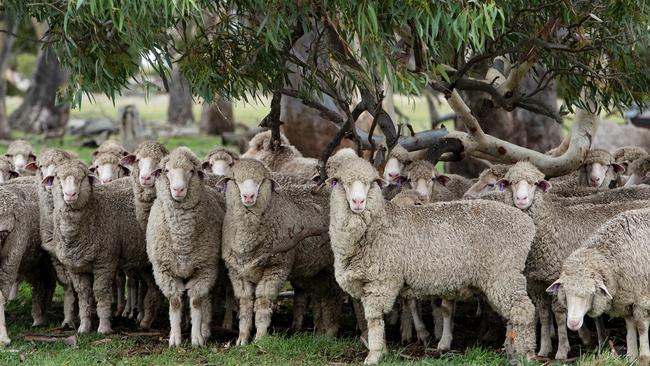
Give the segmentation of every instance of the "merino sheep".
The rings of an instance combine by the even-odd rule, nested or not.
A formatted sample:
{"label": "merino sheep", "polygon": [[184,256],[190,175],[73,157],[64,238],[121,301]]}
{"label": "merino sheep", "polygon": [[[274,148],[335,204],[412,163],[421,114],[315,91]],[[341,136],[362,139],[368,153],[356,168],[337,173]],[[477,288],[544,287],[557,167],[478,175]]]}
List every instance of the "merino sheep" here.
{"label": "merino sheep", "polygon": [[31,144],[24,140],[14,140],[9,146],[5,156],[12,159],[13,164],[15,169],[22,175],[31,175],[31,173],[24,168],[31,162],[35,161],[36,157],[33,152],[33,148]]}
{"label": "merino sheep", "polygon": [[210,151],[206,156],[202,164],[202,167],[205,172],[217,176],[225,176],[229,173],[230,169],[234,163],[239,157],[237,153],[227,150],[223,148],[217,148]]}
{"label": "merino sheep", "polygon": [[423,160],[418,160],[410,164],[405,170],[406,183],[421,195],[428,197],[431,202],[452,201],[458,197],[447,188],[450,178],[437,172],[434,166],[430,162]]}
{"label": "merino sheep", "polygon": [[53,175],[56,167],[65,162],[75,158],[74,155],[63,150],[57,149],[44,149],[35,161],[26,166],[27,170],[34,172],[38,191],[39,224],[41,244],[42,248],[50,255],[50,259],[55,270],[57,279],[64,289],[63,309],[64,315],[64,319],[62,323],[62,327],[66,327],[75,328],[75,316],[74,311],[75,307],[76,297],[69,274],[61,262],[56,258],[54,238],[53,221],[52,217],[54,208],[53,198],[51,191],[51,184],[42,185],[44,178]]}
{"label": "merino sheep", "polygon": [[96,175],[97,179],[100,184],[106,184],[116,179],[129,175],[129,170],[122,164],[121,160],[129,154],[122,145],[112,140],[107,140],[94,152],[92,153],[93,159],[93,163],[91,164],[90,171]]}
{"label": "merino sheep", "polygon": [[573,195],[578,187],[592,188],[592,190],[584,190],[585,194],[595,193],[596,189],[605,189],[614,188],[618,179],[619,174],[623,173],[625,169],[622,165],[614,161],[612,154],[605,150],[599,149],[593,149],[588,152],[586,157],[579,169],[575,172],[559,177],[551,179],[550,182],[554,188],[554,192],[558,194],[564,194],[563,192],[567,191]]}
{"label": "merino sheep", "polygon": [[650,208],[623,212],[607,222],[595,232],[583,246],[574,252],[565,260],[559,277],[547,290],[550,294],[557,295],[560,302],[566,305],[567,309],[566,325],[571,329],[579,329],[583,323],[584,316],[597,317],[605,313],[615,317],[624,317],[627,329],[627,355],[632,358],[639,358],[640,363],[647,364],[650,359],[650,346],[648,340],[648,331],[650,324],[650,296],[647,285],[650,281],[650,247],[647,242],[650,235]]}
{"label": "merino sheep", "polygon": [[[385,350],[383,315],[392,309],[395,299],[405,286],[417,297],[435,296],[452,299],[468,288],[473,288],[483,293],[499,314],[508,320],[508,329],[506,344],[509,354],[527,355],[535,348],[534,307],[526,293],[526,280],[522,273],[530,244],[536,231],[531,218],[499,203],[484,201],[459,201],[438,203],[417,207],[399,207],[383,199],[379,184],[380,179],[377,172],[368,162],[358,158],[335,171],[328,171],[329,182],[333,186],[330,201],[330,233],[337,282],[353,297],[361,300],[368,325],[368,355],[365,363],[376,363]],[[509,253],[506,261],[503,256],[504,251]],[[514,224],[517,230],[510,231]]]}
{"label": "merino sheep", "polygon": [[391,200],[393,204],[404,207],[409,206],[418,206],[428,204],[430,201],[429,196],[423,195],[415,189],[404,189]]}
{"label": "merino sheep", "polygon": [[54,205],[53,218],[54,241],[56,257],[67,269],[78,296],[80,324],[78,330],[81,333],[89,332],[91,325],[90,312],[93,293],[96,303],[96,310],[100,320],[98,332],[104,334],[112,332],[110,321],[111,313],[112,288],[118,268],[126,272],[133,271],[150,284],[144,301],[152,306],[145,306],[145,314],[140,324],[144,328],[149,327],[155,314],[156,293],[150,266],[145,253],[144,235],[136,220],[132,188],[127,178],[105,185],[93,187],[94,178],[82,162],[73,160],[57,165],[54,175],[45,178],[43,184],[52,186],[52,193]]}
{"label": "merino sheep", "polygon": [[[517,207],[528,214],[533,220],[537,228],[537,234],[533,243],[527,260],[525,273],[529,281],[529,292],[538,309],[542,326],[539,356],[546,357],[552,349],[550,337],[550,313],[548,307],[548,299],[543,291],[558,278],[563,260],[576,249],[601,225],[613,216],[621,212],[646,206],[647,200],[604,200],[601,195],[601,202],[595,201],[589,196],[581,198],[565,199],[547,193],[551,188],[551,184],[544,179],[544,174],[529,162],[519,162],[510,168],[505,177],[497,183],[500,191],[507,191],[498,198],[508,205]],[[558,304],[554,304],[554,311],[558,329],[558,349],[555,359],[565,359],[570,348],[565,323],[566,312]],[[581,337],[586,340],[588,336],[584,329]]]}
{"label": "merino sheep", "polygon": [[162,159],[155,173],[157,177],[155,185],[157,198],[152,206],[147,228],[147,254],[153,266],[155,281],[169,301],[169,314],[171,329],[169,339],[169,346],[179,346],[181,342],[181,324],[183,297],[184,292],[189,298],[191,322],[191,345],[203,345],[210,334],[211,308],[210,294],[217,278],[221,237],[221,230],[224,213],[217,199],[218,192],[204,186],[202,179],[203,173],[200,160],[188,149],[181,146]]}
{"label": "merino sheep", "polygon": [[261,161],[267,165],[271,171],[292,175],[299,175],[311,178],[317,171],[317,167],[318,163],[317,159],[303,157],[303,156],[289,141],[283,134],[281,134],[280,145],[276,151],[273,150],[271,142],[271,130],[259,133],[252,138],[249,143],[249,149],[240,158],[252,158]]}
{"label": "merino sheep", "polygon": [[496,183],[504,177],[511,165],[499,164],[491,166],[483,171],[479,176],[476,182],[471,187],[467,189],[463,196],[468,198],[477,197],[485,193],[493,191],[496,189]]}
{"label": "merino sheep", "polygon": [[16,282],[20,278],[28,281],[32,287],[32,310],[33,326],[41,326],[46,324],[46,314],[48,305],[51,301],[55,286],[55,275],[48,254],[42,250],[39,232],[39,220],[38,201],[33,199],[37,194],[37,186],[33,181],[33,177],[16,179],[12,182],[0,185],[0,249],[0,314],[0,344],[6,344],[10,343],[6,328],[4,314],[4,307],[9,293]]}
{"label": "merino sheep", "polygon": [[19,176],[20,175],[14,167],[12,160],[9,158],[4,156],[0,156],[0,184],[8,181]]}
{"label": "merino sheep", "polygon": [[[271,321],[272,303],[277,297],[282,285],[288,280],[301,292],[314,289],[313,302],[321,304],[320,313],[315,316],[317,331],[332,336],[336,334],[338,329],[336,318],[339,299],[332,272],[332,253],[325,237],[328,215],[327,193],[323,192],[311,194],[315,184],[288,184],[283,188],[273,178],[268,168],[261,162],[251,159],[242,158],[234,164],[230,173],[223,182],[226,193],[227,213],[223,227],[223,255],[240,309],[239,335],[237,345],[248,344],[254,320],[256,329],[256,340],[266,335]],[[298,241],[294,238],[304,234],[305,230],[317,230],[316,234]],[[294,246],[283,248],[290,239],[296,241]]]}
{"label": "merino sheep", "polygon": [[629,175],[627,182],[625,184],[626,187],[642,184],[647,184],[649,180],[650,176],[650,155],[646,154],[632,162],[627,168],[627,172]]}

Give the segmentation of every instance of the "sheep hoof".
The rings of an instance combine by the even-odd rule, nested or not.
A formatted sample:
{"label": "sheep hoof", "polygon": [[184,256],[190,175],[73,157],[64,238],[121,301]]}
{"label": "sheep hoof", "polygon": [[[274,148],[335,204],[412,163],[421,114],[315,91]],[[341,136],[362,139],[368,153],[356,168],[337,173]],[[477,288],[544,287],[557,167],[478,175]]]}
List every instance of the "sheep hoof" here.
{"label": "sheep hoof", "polygon": [[78,333],[83,334],[90,332],[91,327],[90,326],[90,322],[88,322],[82,321],[78,329]]}
{"label": "sheep hoof", "polygon": [[430,338],[430,334],[427,330],[417,331],[417,337],[420,342],[425,345],[429,342]]}
{"label": "sheep hoof", "polygon": [[442,351],[449,351],[450,349],[451,343],[451,339],[448,337],[442,337],[437,346],[437,350]]}
{"label": "sheep hoof", "polygon": [[411,332],[406,333],[406,332],[401,334],[401,341],[403,344],[407,344],[411,343],[412,339],[413,339],[412,334]]}
{"label": "sheep hoof", "polygon": [[98,329],[98,333],[105,335],[112,333],[112,329],[110,325],[101,325],[101,323]]}
{"label": "sheep hoof", "polygon": [[552,347],[549,345],[543,345],[537,354],[538,357],[541,357],[546,358],[552,351]]}
{"label": "sheep hoof", "polygon": [[32,327],[38,327],[45,326],[47,323],[46,319],[43,317],[38,317],[40,318],[35,318],[33,322]]}
{"label": "sheep hoof", "polygon": [[236,342],[236,346],[243,346],[248,344],[249,343],[246,337],[239,336]]}
{"label": "sheep hoof", "polygon": [[143,312],[139,312],[137,318],[135,319],[139,322],[143,322],[142,321],[144,317],[144,313]]}
{"label": "sheep hoof", "polygon": [[61,328],[68,329],[75,329],[76,327],[73,321],[68,319],[69,320],[64,319],[64,320],[61,324]]}
{"label": "sheep hoof", "polygon": [[555,356],[555,359],[558,360],[563,360],[567,359],[568,355],[568,351],[569,350],[560,348],[557,352]]}
{"label": "sheep hoof", "polygon": [[368,365],[369,364],[377,364],[380,359],[382,355],[382,352],[380,351],[370,351],[368,355],[364,361],[364,364]]}
{"label": "sheep hoof", "polygon": [[11,342],[10,338],[7,338],[9,337],[5,335],[2,337],[0,337],[0,346],[5,346],[10,344]]}
{"label": "sheep hoof", "polygon": [[647,356],[640,356],[638,360],[638,364],[641,365],[648,365],[650,362],[650,355],[645,355]]}
{"label": "sheep hoof", "polygon": [[173,347],[180,346],[181,344],[181,337],[180,333],[178,334],[170,333],[169,342],[169,347]]}
{"label": "sheep hoof", "polygon": [[200,335],[196,335],[192,336],[191,342],[192,346],[204,346],[205,344],[205,340],[203,336],[199,334]]}

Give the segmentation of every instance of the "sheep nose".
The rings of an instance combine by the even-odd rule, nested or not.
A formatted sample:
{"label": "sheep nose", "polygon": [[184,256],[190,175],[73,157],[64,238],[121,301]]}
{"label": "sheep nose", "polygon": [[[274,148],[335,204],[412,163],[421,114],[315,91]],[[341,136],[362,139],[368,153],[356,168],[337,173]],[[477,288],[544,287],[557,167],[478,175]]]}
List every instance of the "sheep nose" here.
{"label": "sheep nose", "polygon": [[105,178],[107,179],[102,179],[101,182],[102,184],[106,184],[111,182],[113,180],[109,178]]}
{"label": "sheep nose", "polygon": [[392,179],[397,179],[399,177],[399,173],[395,172],[392,172],[387,175]]}
{"label": "sheep nose", "polygon": [[528,196],[527,195],[521,196],[517,195],[516,197],[517,201],[524,201],[528,199]]}
{"label": "sheep nose", "polygon": [[176,195],[178,196],[183,194],[185,190],[185,188],[183,187],[174,187],[173,189]]}
{"label": "sheep nose", "polygon": [[77,194],[77,192],[65,192],[65,196],[70,197],[68,198],[72,198],[76,196]]}
{"label": "sheep nose", "polygon": [[590,179],[593,186],[597,186],[600,182],[600,178],[598,177],[591,177],[591,179]]}
{"label": "sheep nose", "polygon": [[254,193],[248,193],[250,194],[245,193],[243,194],[242,195],[245,203],[252,203],[254,201],[255,195]]}
{"label": "sheep nose", "polygon": [[360,206],[364,204],[365,203],[365,199],[363,198],[353,198],[352,200],[353,204]]}
{"label": "sheep nose", "polygon": [[579,319],[569,319],[567,322],[568,327],[573,330],[575,330],[579,327],[581,322],[580,321]]}

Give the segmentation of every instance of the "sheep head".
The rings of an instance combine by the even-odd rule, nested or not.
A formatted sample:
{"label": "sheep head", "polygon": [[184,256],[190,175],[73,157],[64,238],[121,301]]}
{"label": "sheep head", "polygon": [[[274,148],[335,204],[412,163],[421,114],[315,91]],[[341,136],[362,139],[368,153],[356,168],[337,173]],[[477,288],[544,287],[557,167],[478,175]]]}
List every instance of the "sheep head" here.
{"label": "sheep head", "polygon": [[407,150],[397,143],[393,148],[390,153],[387,161],[384,167],[384,171],[383,176],[385,181],[389,184],[398,184],[400,181],[401,175],[405,167],[409,165],[412,162],[409,154]]}
{"label": "sheep head", "polygon": [[499,191],[511,190],[514,206],[523,210],[527,209],[532,205],[537,190],[544,192],[548,192],[552,185],[544,179],[544,174],[532,164],[526,161],[521,161],[512,166],[505,175],[503,179],[499,180],[497,184]]}
{"label": "sheep head", "polygon": [[625,185],[627,187],[647,183],[648,179],[650,179],[650,155],[645,155],[635,160],[628,166],[627,170],[629,177]]}
{"label": "sheep head", "polygon": [[[239,199],[244,206],[248,208],[257,207],[264,210],[270,201],[271,193],[272,190],[277,191],[280,187],[278,183],[272,178],[270,170],[261,162],[254,159],[242,158],[234,163],[228,176],[221,180],[219,184],[227,194],[229,205],[237,192]],[[233,188],[229,191],[227,188]]]}
{"label": "sheep head", "polygon": [[129,170],[121,164],[121,158],[115,154],[109,153],[104,153],[97,155],[89,170],[97,176],[99,184],[107,184],[118,178],[129,175]]}
{"label": "sheep head", "polygon": [[[156,188],[159,195],[164,194],[169,194],[174,201],[181,202],[186,201],[186,197],[193,191],[199,189],[203,184],[204,174],[201,168],[201,163],[194,153],[188,147],[179,147],[161,160],[158,167],[152,174],[161,181],[160,188],[169,192],[160,192],[158,183],[156,183]],[[193,200],[199,200],[198,194]]]}
{"label": "sheep head", "polygon": [[29,142],[22,140],[16,140],[9,145],[7,152],[5,156],[11,159],[16,170],[23,171],[27,164],[36,160],[36,157],[33,152],[33,148]]}
{"label": "sheep head", "polygon": [[618,149],[612,154],[615,162],[622,165],[625,170],[622,174],[628,174],[628,168],[631,163],[638,159],[642,158],[647,155],[647,151],[641,147],[635,146],[625,146]]}
{"label": "sheep head", "polygon": [[96,158],[104,154],[111,154],[121,158],[125,156],[129,155],[129,153],[121,144],[116,141],[112,140],[107,140],[100,145],[97,150],[92,153],[93,158]]}
{"label": "sheep head", "polygon": [[502,179],[503,179],[510,166],[502,164],[498,164],[490,167],[484,170],[479,176],[476,183],[475,183],[465,192],[464,197],[477,197],[488,192],[494,191],[497,186],[497,182]]}
{"label": "sheep head", "polygon": [[8,181],[19,176],[20,175],[13,165],[12,160],[6,157],[0,157],[0,184]]}
{"label": "sheep head", "polygon": [[597,188],[608,188],[612,180],[615,180],[618,174],[625,172],[625,168],[620,164],[614,161],[613,157],[608,151],[600,149],[595,149],[589,151],[583,163],[580,168],[580,184]]}
{"label": "sheep head", "polygon": [[[372,165],[363,159],[356,157],[349,157],[345,162],[334,169],[327,170],[329,177],[327,181],[332,187],[332,195],[341,194],[341,190],[343,190],[350,209],[354,214],[360,214],[364,212],[368,205],[369,198],[377,196],[381,197],[381,188],[384,184],[384,180],[380,178],[378,173]],[[372,189],[379,191],[371,194]]]}
{"label": "sheep head", "polygon": [[[59,165],[76,157],[70,153],[60,149],[47,149],[41,152],[41,153],[35,161],[28,164],[25,168],[27,170],[36,172],[38,179],[42,181],[45,177],[54,176],[55,170],[58,164]],[[43,186],[49,192],[51,188],[51,184]]]}
{"label": "sheep head", "polygon": [[434,191],[435,185],[445,186],[450,179],[450,178],[444,175],[438,174],[433,164],[427,161],[421,160],[414,162],[406,168],[406,179],[411,184],[412,188],[422,196],[431,197]]}
{"label": "sheep head", "polygon": [[95,177],[81,161],[75,160],[71,160],[58,165],[55,170],[54,175],[46,176],[41,183],[45,186],[51,186],[53,195],[55,201],[60,200],[65,204],[74,208],[84,207],[92,193],[92,186],[94,183]]}
{"label": "sheep head", "polygon": [[207,172],[211,173],[218,176],[227,176],[229,173],[234,162],[239,158],[238,154],[221,148],[216,149],[208,153],[205,159],[202,164],[202,168]]}
{"label": "sheep head", "polygon": [[169,154],[167,149],[160,143],[153,141],[145,141],[140,143],[133,154],[129,154],[122,159],[122,164],[126,167],[133,173],[134,177],[140,185],[145,188],[154,188],[155,180],[154,172],[163,158]]}

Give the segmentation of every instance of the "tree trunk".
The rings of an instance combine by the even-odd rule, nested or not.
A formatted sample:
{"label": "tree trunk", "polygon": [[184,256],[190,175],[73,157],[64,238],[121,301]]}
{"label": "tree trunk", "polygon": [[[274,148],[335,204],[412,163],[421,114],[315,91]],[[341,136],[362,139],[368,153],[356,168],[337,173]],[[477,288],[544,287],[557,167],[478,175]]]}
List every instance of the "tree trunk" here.
{"label": "tree trunk", "polygon": [[223,98],[219,98],[212,104],[204,103],[201,117],[200,126],[201,132],[210,135],[220,135],[225,132],[230,132],[234,131],[234,116],[232,102]]}
{"label": "tree trunk", "polygon": [[25,132],[40,133],[51,133],[66,127],[68,120],[67,105],[56,105],[56,95],[59,88],[67,78],[67,74],[60,64],[53,50],[49,46],[39,49],[36,68],[32,79],[32,83],[27,91],[22,103],[18,109],[10,116],[9,121],[11,128],[17,128]]}
{"label": "tree trunk", "polygon": [[4,32],[0,33],[0,139],[10,139],[10,128],[7,117],[5,98],[6,94],[6,82],[4,77],[8,59],[15,38],[12,34],[16,32],[17,24],[13,15],[6,12],[3,12],[0,16],[0,28],[8,31],[9,33]]}
{"label": "tree trunk", "polygon": [[122,108],[119,113],[120,131],[122,144],[127,151],[134,151],[138,144],[144,140],[144,128],[140,119],[138,110],[135,105],[127,105]]}
{"label": "tree trunk", "polygon": [[192,110],[193,103],[192,96],[188,80],[184,77],[178,68],[174,67],[171,74],[171,79],[169,84],[168,123],[175,126],[186,126],[194,122]]}

